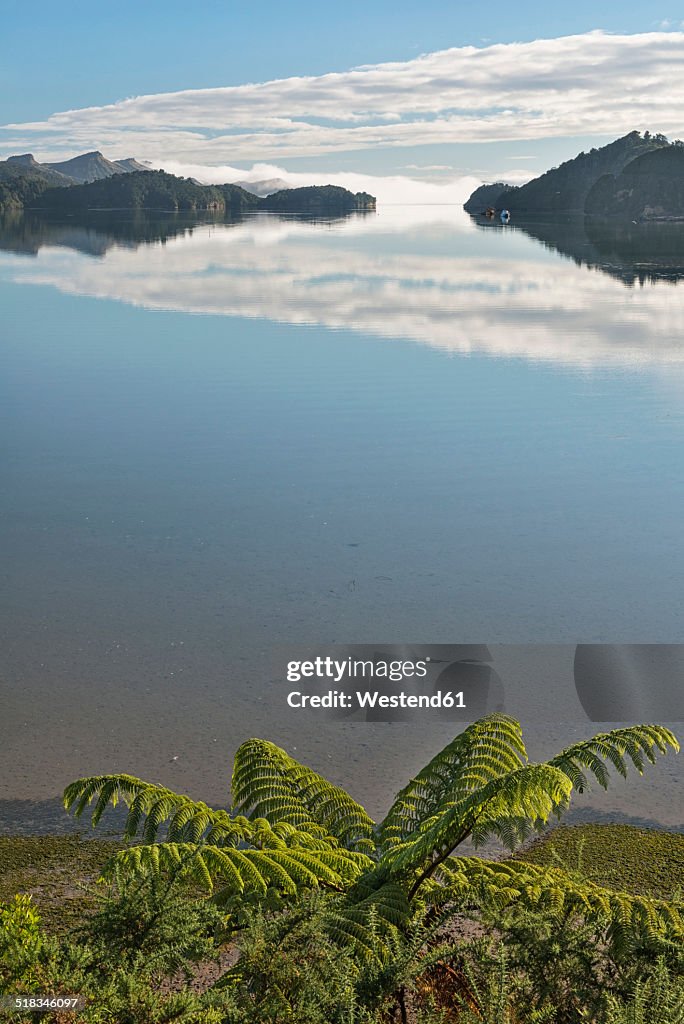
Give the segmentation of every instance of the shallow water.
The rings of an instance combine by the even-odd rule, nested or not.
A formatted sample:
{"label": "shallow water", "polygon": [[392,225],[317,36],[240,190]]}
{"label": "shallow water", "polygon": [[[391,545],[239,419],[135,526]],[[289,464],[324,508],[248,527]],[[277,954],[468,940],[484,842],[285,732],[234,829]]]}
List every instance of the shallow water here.
{"label": "shallow water", "polygon": [[[236,224],[108,217],[82,224],[24,220],[5,224],[0,238],[2,495],[2,610],[0,796],[12,800],[49,800],[75,775],[119,769],[154,777],[212,800],[225,800],[231,751],[250,733],[265,734],[335,775],[376,807],[449,735],[449,726],[319,724],[283,717],[273,699],[272,648],[281,643],[682,643],[682,511],[684,492],[684,233],[592,234],[576,224],[493,227],[476,224],[456,207],[387,207],[376,215],[320,224],[258,215]],[[616,814],[681,824],[681,777],[674,758],[650,777],[595,804]],[[532,735],[540,755],[589,727],[577,706],[568,705],[551,666],[546,715],[557,723]],[[540,690],[521,686],[509,696],[509,710],[533,721]]]}

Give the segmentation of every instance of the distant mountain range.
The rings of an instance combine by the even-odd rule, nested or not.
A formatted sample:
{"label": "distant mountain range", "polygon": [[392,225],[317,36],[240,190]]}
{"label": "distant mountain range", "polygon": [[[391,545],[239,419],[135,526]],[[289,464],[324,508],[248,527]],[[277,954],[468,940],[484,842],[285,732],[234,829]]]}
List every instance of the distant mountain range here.
{"label": "distant mountain range", "polygon": [[[89,183],[111,177],[116,174],[149,171],[151,168],[131,157],[115,160],[108,159],[99,151],[92,151],[61,162],[38,162],[32,153],[11,156],[4,161],[0,161],[0,181],[14,178],[19,175],[31,174],[50,183],[54,187]],[[240,180],[232,183],[259,197],[265,197],[279,191],[290,189],[290,185],[280,177],[253,181]],[[202,184],[196,178],[189,178],[196,185]]]}
{"label": "distant mountain range", "polygon": [[116,174],[150,170],[132,157],[121,160],[108,160],[100,151],[93,151],[64,161],[39,163],[32,154],[12,155],[5,161],[0,161],[0,181],[13,172],[20,174],[29,173],[49,181],[54,187],[86,183],[110,177]]}
{"label": "distant mountain range", "polygon": [[47,164],[46,166],[73,179],[76,183],[81,184],[110,177],[116,174],[150,170],[150,168],[140,163],[131,157],[120,160],[109,161],[100,151],[94,151],[60,162]]}
{"label": "distant mountain range", "polygon": [[287,190],[293,188],[287,182],[280,178],[272,178],[249,182],[251,181],[240,180],[232,183],[260,197],[265,197],[277,192]]}
{"label": "distant mountain range", "polygon": [[625,217],[639,221],[684,219],[684,144],[678,141],[670,143],[664,135],[635,131],[603,147],[583,153],[517,188],[501,182],[481,186],[472,193],[463,208],[471,214],[483,214],[489,209],[496,212],[506,209],[515,214],[528,216],[582,214],[594,217]]}
{"label": "distant mountain range", "polygon": [[375,210],[375,197],[365,193],[353,193],[343,188],[330,185],[291,189],[281,179],[271,179],[247,184],[249,189],[237,184],[204,185],[192,178],[185,178],[148,168],[133,158],[111,161],[97,150],[62,162],[39,163],[32,154],[17,155],[0,162],[0,211],[29,209],[71,214],[97,210],[214,211],[233,217],[249,211],[260,210],[316,216],[338,216],[357,210]]}

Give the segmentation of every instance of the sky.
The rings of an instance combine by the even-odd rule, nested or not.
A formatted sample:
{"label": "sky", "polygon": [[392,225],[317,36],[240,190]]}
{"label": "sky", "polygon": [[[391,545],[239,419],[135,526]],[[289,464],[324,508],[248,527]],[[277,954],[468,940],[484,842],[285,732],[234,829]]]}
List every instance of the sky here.
{"label": "sky", "polygon": [[112,158],[130,156],[208,181],[281,176],[294,183],[326,180],[363,182],[364,176],[420,181],[434,189],[486,180],[523,181],[568,157],[635,129],[684,136],[684,27],[680,2],[658,0],[650,5],[582,0],[560,7],[538,2],[471,4],[400,0],[337,4],[198,2],[51,3],[4,0],[0,69],[0,157],[31,151],[38,159],[57,160],[97,148]]}

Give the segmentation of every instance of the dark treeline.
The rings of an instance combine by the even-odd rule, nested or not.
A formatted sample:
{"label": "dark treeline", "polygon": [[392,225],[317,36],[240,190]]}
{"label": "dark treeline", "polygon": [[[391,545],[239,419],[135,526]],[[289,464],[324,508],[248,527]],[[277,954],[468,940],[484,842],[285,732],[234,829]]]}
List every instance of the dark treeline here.
{"label": "dark treeline", "polygon": [[263,199],[234,184],[205,185],[161,171],[141,171],[115,175],[88,183],[66,187],[54,185],[42,171],[27,168],[23,174],[15,170],[5,173],[6,163],[0,181],[0,210],[42,210],[50,212],[71,213],[95,210],[218,211],[234,215],[261,210],[312,215],[324,213],[341,214],[361,209],[375,209],[375,198],[365,193],[353,193],[336,185],[285,190]]}
{"label": "dark treeline", "polygon": [[670,143],[664,135],[633,132],[603,147],[584,152],[519,187],[499,183],[483,185],[474,191],[464,205],[465,211],[475,215],[506,209],[515,214],[554,216],[572,214],[584,214],[594,217],[616,217],[647,221],[684,219],[684,144],[678,141]]}

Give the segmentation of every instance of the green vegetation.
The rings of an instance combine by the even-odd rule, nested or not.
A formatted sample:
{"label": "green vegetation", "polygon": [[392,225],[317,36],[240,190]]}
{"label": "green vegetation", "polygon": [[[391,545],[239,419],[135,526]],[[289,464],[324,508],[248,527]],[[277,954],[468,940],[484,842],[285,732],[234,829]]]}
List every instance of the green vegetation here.
{"label": "green vegetation", "polygon": [[318,186],[280,191],[263,199],[236,185],[202,185],[193,180],[158,171],[123,168],[125,162],[136,168],[135,161],[122,162],[120,173],[107,169],[117,167],[99,154],[90,154],[69,163],[96,157],[100,159],[93,171],[90,162],[82,173],[98,174],[95,180],[74,185],[73,179],[46,165],[37,164],[32,157],[14,158],[0,163],[0,213],[26,209],[69,215],[100,210],[142,210],[167,212],[186,211],[213,211],[236,217],[247,212],[259,210],[313,216],[339,216],[358,210],[375,210],[375,198],[365,193],[352,193],[338,186]]}
{"label": "green vegetation", "polygon": [[664,135],[634,131],[601,148],[595,148],[555,167],[522,186],[484,185],[471,194],[464,207],[470,214],[482,214],[488,206],[499,210],[506,208],[514,214],[555,216],[569,214],[649,220],[684,218],[684,145],[678,141],[670,143]]}
{"label": "green vegetation", "polygon": [[30,153],[0,161],[0,211],[17,210],[36,202],[44,190],[53,187],[64,187],[73,184],[73,179],[47,165],[39,164]]}
{"label": "green vegetation", "polygon": [[490,184],[484,184],[478,187],[469,197],[464,206],[465,211],[471,214],[484,214],[488,208],[495,209],[495,208],[502,209],[504,205],[500,200],[504,193],[509,194],[517,188],[502,182],[497,182]]}
{"label": "green vegetation", "polygon": [[319,214],[330,216],[346,214],[358,210],[374,210],[376,206],[376,198],[367,193],[353,193],[339,186],[328,185],[324,186],[312,186],[278,191],[261,200],[260,209],[281,213],[314,215]]}
{"label": "green vegetation", "polygon": [[[237,751],[233,772],[232,813],[125,774],[77,780],[65,790],[65,806],[80,816],[90,805],[96,826],[110,804],[127,804],[126,843],[104,864],[98,897],[84,907],[81,923],[66,936],[52,938],[23,899],[0,905],[0,946],[5,948],[0,991],[81,991],[91,999],[83,1021],[291,1022],[298,1024],[379,1024],[392,1021],[580,1024],[637,1021],[645,995],[674,1014],[682,995],[684,903],[676,881],[681,871],[681,837],[622,829],[612,865],[605,855],[612,838],[602,828],[560,829],[512,859],[496,861],[463,854],[462,843],[498,839],[510,851],[568,808],[574,792],[585,792],[590,778],[606,788],[611,769],[625,776],[630,765],[639,773],[678,743],[666,728],[650,725],[615,730],[571,746],[545,763],[529,763],[518,722],[497,713],[467,727],[402,789],[382,822],[376,823],[350,795],[266,740],[249,740]],[[654,875],[638,862],[637,848],[656,859]]]}
{"label": "green vegetation", "polygon": [[186,211],[208,210],[240,212],[258,206],[258,199],[237,186],[201,186],[189,179],[180,178],[162,171],[144,171],[115,175],[85,184],[64,188],[53,188],[43,192],[32,206],[50,211],[69,212],[103,209],[135,210],[140,209],[167,211],[177,210]]}
{"label": "green vegetation", "polygon": [[94,883],[113,854],[121,847],[121,842],[112,841],[68,836],[0,837],[0,903],[10,901],[16,893],[30,895],[35,909],[49,934],[64,933],[80,921],[92,906],[92,896],[85,891],[85,887]]}
{"label": "green vegetation", "polygon": [[576,826],[561,826],[534,842],[521,859],[540,865],[560,864],[579,872],[599,885],[659,899],[670,900],[684,897],[684,834],[661,832],[615,824],[588,824]]}
{"label": "green vegetation", "polygon": [[54,183],[43,172],[36,172],[28,168],[17,168],[8,161],[0,164],[0,212],[20,210],[37,202],[44,191],[52,187]]}
{"label": "green vegetation", "polygon": [[679,143],[647,153],[632,161],[617,175],[605,175],[594,184],[586,199],[585,210],[588,216],[616,217],[643,222],[680,219],[684,221],[684,144]]}

